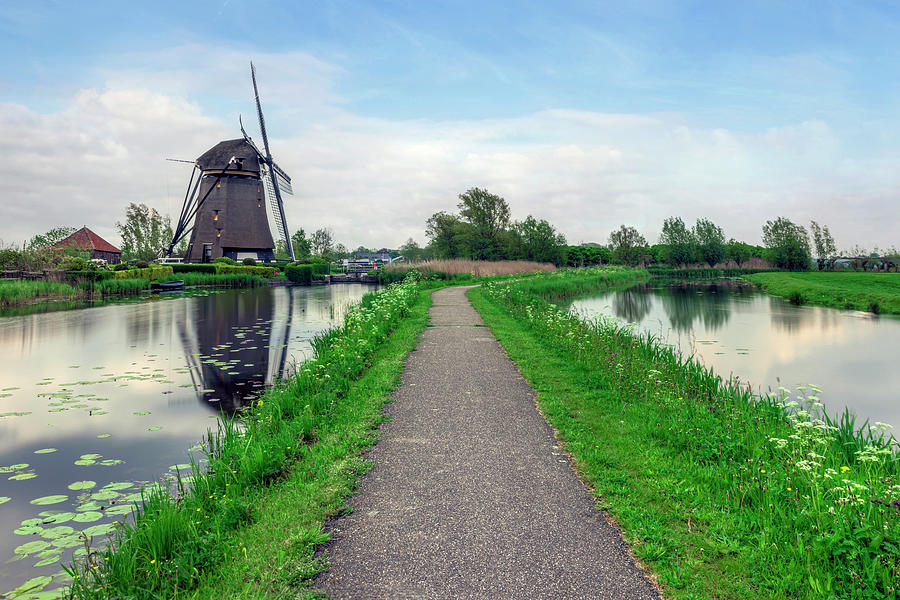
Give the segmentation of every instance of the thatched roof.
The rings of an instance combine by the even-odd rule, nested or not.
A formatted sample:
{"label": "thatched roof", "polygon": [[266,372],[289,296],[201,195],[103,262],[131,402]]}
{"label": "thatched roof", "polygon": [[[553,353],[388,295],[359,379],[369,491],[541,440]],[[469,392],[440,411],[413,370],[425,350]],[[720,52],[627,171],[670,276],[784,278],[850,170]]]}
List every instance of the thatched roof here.
{"label": "thatched roof", "polygon": [[254,172],[258,173],[260,170],[257,152],[244,138],[228,140],[220,142],[200,156],[196,162],[202,171],[218,171],[225,169],[232,157],[243,160],[241,165],[231,165],[228,170],[237,170]]}

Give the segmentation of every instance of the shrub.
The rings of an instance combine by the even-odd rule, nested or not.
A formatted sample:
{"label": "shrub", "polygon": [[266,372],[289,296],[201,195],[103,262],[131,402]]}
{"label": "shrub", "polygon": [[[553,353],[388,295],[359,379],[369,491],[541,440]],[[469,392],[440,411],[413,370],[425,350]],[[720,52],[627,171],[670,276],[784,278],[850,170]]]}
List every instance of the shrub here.
{"label": "shrub", "polygon": [[106,280],[112,278],[114,274],[114,272],[106,270],[88,269],[83,270],[67,270],[65,274],[68,281],[73,284],[85,282],[93,282]]}
{"label": "shrub", "polygon": [[149,262],[144,260],[139,260],[134,262],[134,266],[139,269],[144,269],[149,267]]}
{"label": "shrub", "polygon": [[96,270],[95,264],[88,260],[79,256],[65,256],[60,263],[61,268],[68,272],[81,271],[91,271]]}
{"label": "shrub", "polygon": [[220,257],[213,260],[213,263],[225,264],[230,265],[237,265],[238,263],[234,260],[228,257],[222,256],[224,257]]}
{"label": "shrub", "polygon": [[119,271],[124,271],[129,269],[129,268],[128,264],[124,263],[119,263],[114,266],[113,270],[118,272]]}
{"label": "shrub", "polygon": [[216,273],[217,271],[218,265],[209,263],[201,264],[175,264],[171,265],[174,273],[198,272],[205,273]]}
{"label": "shrub", "polygon": [[306,264],[300,265],[289,266],[285,268],[285,276],[291,281],[298,284],[311,285],[313,278],[313,265]]}
{"label": "shrub", "polygon": [[255,266],[258,264],[257,263],[256,259],[249,257],[243,259],[242,264],[246,266]]}
{"label": "shrub", "polygon": [[216,272],[219,274],[246,274],[261,277],[270,278],[275,276],[275,268],[266,266],[251,266],[220,264],[216,265]]}
{"label": "shrub", "polygon": [[118,270],[112,273],[112,278],[116,280],[138,279],[147,280],[156,280],[173,274],[173,270],[172,266],[155,265],[152,267],[137,269]]}

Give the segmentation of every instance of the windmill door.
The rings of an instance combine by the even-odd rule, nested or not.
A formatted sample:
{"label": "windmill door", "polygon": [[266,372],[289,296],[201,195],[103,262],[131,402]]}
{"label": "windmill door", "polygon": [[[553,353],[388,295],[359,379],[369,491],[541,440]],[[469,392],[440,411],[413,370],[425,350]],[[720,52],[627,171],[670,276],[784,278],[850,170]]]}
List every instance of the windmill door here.
{"label": "windmill door", "polygon": [[212,244],[206,243],[203,244],[202,261],[203,263],[207,263],[211,262],[212,258]]}

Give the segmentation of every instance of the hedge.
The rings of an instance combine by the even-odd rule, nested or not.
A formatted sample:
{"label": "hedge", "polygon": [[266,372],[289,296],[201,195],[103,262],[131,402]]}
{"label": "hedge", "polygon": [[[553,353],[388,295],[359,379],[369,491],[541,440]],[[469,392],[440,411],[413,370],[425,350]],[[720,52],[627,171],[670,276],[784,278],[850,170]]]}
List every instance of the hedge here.
{"label": "hedge", "polygon": [[114,272],[103,270],[74,270],[70,271],[66,271],[65,274],[68,281],[72,283],[92,281],[102,281],[112,278]]}
{"label": "hedge", "polygon": [[267,266],[255,266],[231,265],[224,263],[204,263],[202,264],[178,264],[172,265],[175,273],[194,272],[198,272],[222,274],[245,274],[254,275],[266,278],[271,278],[275,276],[275,267]]}
{"label": "hedge", "polygon": [[287,279],[295,283],[310,285],[313,279],[313,265],[307,264],[288,266],[285,269],[285,274]]}
{"label": "hedge", "polygon": [[135,279],[156,280],[173,274],[173,266],[155,266],[146,268],[117,271],[112,272],[112,278],[120,280],[129,279]]}

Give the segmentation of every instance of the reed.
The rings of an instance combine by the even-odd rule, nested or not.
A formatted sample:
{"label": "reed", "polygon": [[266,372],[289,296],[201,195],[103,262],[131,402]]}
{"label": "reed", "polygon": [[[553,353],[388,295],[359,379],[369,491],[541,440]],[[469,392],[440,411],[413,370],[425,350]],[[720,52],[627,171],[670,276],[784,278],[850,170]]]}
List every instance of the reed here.
{"label": "reed", "polygon": [[538,272],[556,272],[556,267],[549,263],[541,263],[526,261],[482,261],[463,259],[435,259],[426,261],[405,264],[401,263],[384,266],[384,271],[404,273],[414,269],[425,275],[432,273],[446,273],[451,275],[468,274],[478,277],[516,274]]}

